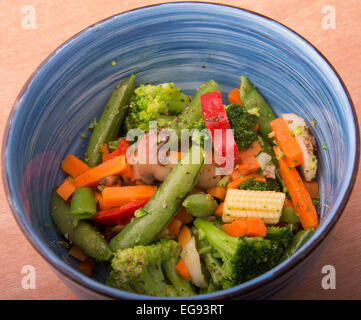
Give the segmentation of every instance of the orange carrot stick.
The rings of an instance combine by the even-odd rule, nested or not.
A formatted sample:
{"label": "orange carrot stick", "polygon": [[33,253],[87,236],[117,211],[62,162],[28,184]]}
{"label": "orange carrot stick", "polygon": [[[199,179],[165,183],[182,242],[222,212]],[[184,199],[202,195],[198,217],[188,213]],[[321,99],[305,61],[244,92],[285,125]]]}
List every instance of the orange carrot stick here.
{"label": "orange carrot stick", "polygon": [[178,235],[182,224],[182,223],[183,222],[176,218],[174,218],[168,225],[167,227],[170,232],[175,235]]}
{"label": "orange carrot stick", "polygon": [[185,224],[180,230],[179,234],[178,235],[178,240],[180,245],[181,245],[183,249],[191,238],[191,230]]}
{"label": "orange carrot stick", "polygon": [[295,167],[303,163],[303,156],[302,151],[296,139],[292,134],[287,124],[283,118],[278,118],[270,122],[271,128],[275,135],[275,139],[278,145],[282,152],[285,156],[289,166],[291,167]]}
{"label": "orange carrot stick", "polygon": [[226,195],[226,189],[223,187],[213,187],[215,188],[208,189],[207,192],[209,194],[212,196],[221,200],[224,200]]}
{"label": "orange carrot stick", "polygon": [[193,221],[194,217],[190,214],[188,213],[184,207],[183,206],[177,214],[175,218],[176,218],[182,222],[182,223],[187,224]]}
{"label": "orange carrot stick", "polygon": [[176,264],[176,269],[180,276],[182,276],[185,280],[190,281],[191,277],[190,276],[189,270],[188,270],[186,265],[183,259],[180,259],[177,265]]}
{"label": "orange carrot stick", "polygon": [[265,176],[264,178],[263,176],[256,174],[250,174],[248,175],[242,176],[239,178],[231,182],[227,185],[227,189],[237,189],[242,183],[248,179],[253,177],[255,181],[259,181],[266,182]]}
{"label": "orange carrot stick", "polygon": [[61,169],[72,177],[74,178],[82,174],[90,169],[90,167],[84,162],[78,158],[71,154],[67,154],[65,158],[61,163]]}
{"label": "orange carrot stick", "polygon": [[232,236],[238,237],[243,235],[248,236],[261,237],[265,237],[267,232],[267,229],[264,223],[261,218],[251,217],[248,218],[234,221],[231,223],[222,225],[222,230],[229,235]]}
{"label": "orange carrot stick", "polygon": [[122,173],[127,167],[127,163],[125,157],[126,156],[118,156],[93,168],[92,168],[78,176],[74,180],[75,185],[78,187],[82,187],[89,186],[89,187],[97,185],[98,181],[102,178],[109,176],[118,175]]}
{"label": "orange carrot stick", "polygon": [[109,154],[109,150],[107,144],[104,144],[100,146],[101,151],[102,155],[102,160],[104,163],[104,159],[106,159],[106,158]]}
{"label": "orange carrot stick", "polygon": [[[111,187],[105,188],[102,193],[103,199],[103,206],[108,208],[120,206],[132,200],[137,200],[142,199],[151,198],[157,189],[157,186],[143,185],[137,185],[135,186]],[[107,163],[113,160],[108,160]]]}
{"label": "orange carrot stick", "polygon": [[125,182],[126,183],[130,183],[135,181],[135,179],[133,175],[133,171],[129,163],[127,161],[126,163],[126,167],[121,174],[121,176]]}
{"label": "orange carrot stick", "polygon": [[241,105],[242,105],[240,98],[240,89],[238,88],[234,88],[236,89],[231,90],[228,95],[228,99],[230,103],[235,103]]}
{"label": "orange carrot stick", "polygon": [[256,158],[253,156],[254,157],[249,158],[239,165],[238,170],[239,171],[241,175],[245,175],[257,172],[260,168],[260,165]]}
{"label": "orange carrot stick", "polygon": [[76,187],[74,183],[72,178],[68,177],[69,178],[65,179],[63,183],[59,187],[57,190],[58,195],[64,200],[67,201],[71,195],[75,192]]}
{"label": "orange carrot stick", "polygon": [[239,151],[239,155],[242,162],[250,158],[252,158],[258,155],[258,153],[262,151],[262,147],[260,145],[258,141],[254,141],[248,149]]}
{"label": "orange carrot stick", "polygon": [[220,217],[222,217],[223,213],[224,202],[221,202],[217,208],[215,212],[215,216],[216,215]]}
{"label": "orange carrot stick", "polygon": [[280,152],[278,148],[275,147],[274,150],[279,163],[279,171],[282,178],[286,186],[291,197],[293,206],[299,216],[303,229],[318,228],[318,219],[316,210],[312,202],[310,195],[306,189],[298,172],[296,168],[290,167],[286,159],[279,157]]}

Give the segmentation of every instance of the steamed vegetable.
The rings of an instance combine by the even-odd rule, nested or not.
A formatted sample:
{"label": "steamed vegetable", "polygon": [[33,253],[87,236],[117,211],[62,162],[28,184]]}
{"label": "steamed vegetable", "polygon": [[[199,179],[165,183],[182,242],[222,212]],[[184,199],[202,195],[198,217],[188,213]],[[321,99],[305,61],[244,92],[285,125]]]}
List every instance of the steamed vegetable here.
{"label": "steamed vegetable", "polygon": [[90,169],[90,167],[85,163],[73,155],[71,154],[67,154],[65,158],[61,163],[61,168],[64,172],[68,174],[73,178],[74,178],[82,174]]}
{"label": "steamed vegetable", "polygon": [[195,193],[197,194],[192,194],[186,197],[182,204],[186,209],[187,212],[192,215],[196,217],[204,217],[212,215],[215,211],[217,207],[217,203],[216,200],[211,197],[211,196],[204,193]]}
{"label": "steamed vegetable", "polygon": [[67,201],[75,191],[76,190],[76,186],[72,178],[69,177],[64,180],[64,181],[57,189],[56,191],[59,196],[64,200]]}
{"label": "steamed vegetable", "polygon": [[[165,83],[157,85],[141,85],[135,89],[129,105],[129,110],[125,122],[126,130],[137,128],[147,132],[149,129],[149,121],[158,121],[158,127],[167,127],[169,122],[175,121],[175,116],[181,113],[189,105],[190,101],[189,97],[183,93],[180,89],[175,87],[174,83]],[[160,121],[161,116],[166,121]]]}
{"label": "steamed vegetable", "polygon": [[285,235],[286,239],[280,239],[274,240],[268,239],[264,239],[257,237],[247,237],[241,236],[241,238],[229,236],[212,223],[199,218],[194,221],[195,226],[198,230],[210,244],[215,252],[217,253],[220,269],[216,269],[218,274],[223,275],[223,280],[220,287],[226,289],[252,279],[276,266],[278,264],[284,250],[288,245],[290,241],[291,231],[287,228],[288,232]]}
{"label": "steamed vegetable", "polygon": [[283,254],[280,262],[281,262],[287,259],[297,252],[307,241],[311,238],[315,231],[315,229],[309,229],[305,230],[302,230],[297,233],[293,238],[292,242],[291,243],[288,247]]}
{"label": "steamed vegetable", "polygon": [[259,115],[255,117],[256,122],[258,125],[258,133],[266,140],[272,143],[272,140],[267,136],[271,131],[270,122],[276,118],[272,110],[261,94],[258,91],[254,85],[244,76],[242,76],[240,86],[240,98],[242,105],[246,111],[256,113]]}
{"label": "steamed vegetable", "polygon": [[91,218],[97,215],[96,200],[93,192],[91,188],[83,187],[81,188],[77,188],[74,193],[72,199],[70,209],[70,215],[77,219],[86,219]]}
{"label": "steamed vegetable", "polygon": [[245,150],[249,148],[253,142],[257,139],[257,135],[254,129],[256,123],[255,119],[256,117],[249,114],[244,108],[237,104],[232,103],[226,107],[226,112],[227,116],[230,126],[233,130],[234,139],[236,143],[239,150]]}
{"label": "steamed vegetable", "polygon": [[89,256],[100,261],[109,260],[113,254],[108,244],[100,233],[91,225],[84,221],[78,221],[76,226],[74,226],[74,218],[70,214],[70,209],[67,203],[54,191],[51,198],[51,215],[54,222],[64,237],[80,248]]}
{"label": "steamed vegetable", "polygon": [[162,240],[154,244],[146,246],[139,245],[132,248],[123,249],[116,252],[111,262],[112,270],[107,280],[108,285],[127,291],[154,296],[169,297],[190,295],[194,295],[195,293],[191,286],[176,274],[175,263],[179,256],[181,248],[175,241],[169,240]]}
{"label": "steamed vegetable", "polygon": [[299,216],[300,221],[304,229],[310,229],[318,227],[318,220],[317,213],[313,204],[311,198],[309,194],[305,188],[301,178],[296,168],[289,166],[285,158],[279,157],[280,153],[279,149],[275,148],[276,155],[279,159],[279,171],[286,186],[291,197],[293,206]]}
{"label": "steamed vegetable", "polygon": [[85,157],[85,161],[88,166],[94,167],[100,163],[102,159],[102,156],[100,146],[115,139],[121,126],[128,107],[128,103],[134,89],[135,76],[131,75],[129,78],[123,81],[115,87],[112,94],[107,103],[98,123],[96,124],[89,141]]}
{"label": "steamed vegetable", "polygon": [[[117,235],[111,240],[110,245],[114,251],[138,245],[145,245],[153,241],[156,237],[178,212],[184,199],[193,188],[196,183],[202,168],[204,159],[203,150],[195,144],[183,157],[179,163],[172,169],[170,173],[147,204],[143,208],[146,214],[141,217],[135,218]],[[199,160],[194,163],[191,161],[193,152],[199,155]]]}
{"label": "steamed vegetable", "polygon": [[282,114],[282,117],[291,131],[297,141],[300,148],[302,152],[303,159],[303,163],[301,165],[301,172],[303,176],[306,181],[310,181],[315,178],[317,169],[317,160],[314,154],[314,149],[315,141],[314,137],[310,134],[309,129],[304,120],[300,117],[293,113],[289,113],[285,114]]}
{"label": "steamed vegetable", "polygon": [[226,196],[222,220],[225,222],[230,222],[237,219],[252,217],[258,217],[268,224],[277,224],[280,218],[283,205],[285,198],[285,194],[281,192],[267,191],[253,191],[245,190],[229,189]]}
{"label": "steamed vegetable", "polygon": [[231,223],[222,225],[222,230],[230,236],[239,237],[243,235],[246,236],[261,237],[265,237],[267,232],[267,228],[261,218],[253,217],[249,217],[240,220],[236,220]]}
{"label": "steamed vegetable", "polygon": [[271,127],[274,134],[275,139],[278,145],[286,159],[289,166],[291,167],[295,167],[299,165],[303,164],[303,156],[302,151],[296,139],[293,135],[287,124],[283,118],[277,118],[271,122]]}

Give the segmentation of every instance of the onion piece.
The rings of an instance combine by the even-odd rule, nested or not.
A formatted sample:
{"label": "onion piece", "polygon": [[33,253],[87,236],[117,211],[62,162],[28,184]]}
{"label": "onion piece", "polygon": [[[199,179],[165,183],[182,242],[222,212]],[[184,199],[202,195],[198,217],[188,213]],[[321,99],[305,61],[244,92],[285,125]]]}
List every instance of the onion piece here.
{"label": "onion piece", "polygon": [[202,272],[200,258],[199,254],[196,248],[196,244],[195,239],[196,238],[192,237],[191,238],[187,243],[182,251],[181,256],[184,261],[189,272],[190,273],[191,281],[193,284],[200,288],[207,288],[207,283]]}

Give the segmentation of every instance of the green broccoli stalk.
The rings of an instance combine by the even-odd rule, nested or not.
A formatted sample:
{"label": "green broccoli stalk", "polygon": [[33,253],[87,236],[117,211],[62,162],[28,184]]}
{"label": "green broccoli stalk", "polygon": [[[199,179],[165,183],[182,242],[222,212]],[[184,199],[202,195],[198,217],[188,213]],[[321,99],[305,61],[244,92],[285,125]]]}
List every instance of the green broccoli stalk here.
{"label": "green broccoli stalk", "polygon": [[184,296],[196,294],[191,285],[177,274],[175,267],[180,255],[181,248],[178,243],[172,240],[161,240],[154,244],[146,246],[138,246],[117,251],[114,256],[111,263],[112,269],[107,280],[108,285],[127,291],[154,296],[168,297],[171,296]]}
{"label": "green broccoli stalk", "polygon": [[242,183],[239,187],[239,189],[244,190],[265,191],[272,191],[281,192],[281,189],[277,180],[269,178],[266,179],[266,182],[261,181],[257,181],[252,177]]}
{"label": "green broccoli stalk", "polygon": [[248,149],[255,140],[257,140],[257,135],[254,129],[256,124],[255,117],[247,112],[242,107],[234,103],[227,106],[226,109],[227,117],[229,121],[231,127],[234,131],[234,138],[238,148],[241,150]]}
{"label": "green broccoli stalk", "polygon": [[210,222],[199,218],[194,221],[195,226],[215,250],[214,258],[220,257],[220,261],[222,266],[220,271],[217,267],[217,274],[224,274],[224,280],[222,284],[222,288],[228,288],[252,279],[262,274],[276,266],[280,260],[285,247],[287,247],[290,242],[291,231],[286,227],[284,232],[281,227],[279,233],[285,237],[283,238],[271,239],[255,237],[249,237],[241,236],[240,238],[229,236]]}
{"label": "green broccoli stalk", "polygon": [[178,88],[175,87],[174,83],[164,83],[157,85],[141,85],[135,89],[133,96],[131,98],[129,106],[129,110],[125,120],[125,129],[128,130],[136,128],[146,131],[149,129],[149,121],[158,121],[158,127],[168,127],[169,123],[175,121],[177,115],[183,111],[190,102],[190,98],[186,95]]}

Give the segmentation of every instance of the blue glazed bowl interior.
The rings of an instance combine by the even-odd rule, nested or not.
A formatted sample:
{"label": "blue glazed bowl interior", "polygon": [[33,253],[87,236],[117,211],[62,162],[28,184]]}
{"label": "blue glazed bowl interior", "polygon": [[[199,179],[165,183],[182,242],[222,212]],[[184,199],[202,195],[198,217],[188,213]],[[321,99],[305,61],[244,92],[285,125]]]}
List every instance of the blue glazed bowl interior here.
{"label": "blue glazed bowl interior", "polygon": [[[191,95],[204,82],[212,79],[219,83],[226,102],[229,90],[239,86],[240,76],[245,75],[255,84],[277,113],[294,112],[309,121],[316,120],[316,126],[310,129],[317,138],[319,166],[318,177],[321,199],[320,212],[322,223],[314,238],[290,260],[299,258],[306,253],[308,247],[323,238],[328,227],[336,221],[348,197],[357,168],[358,150],[358,131],[351,103],[341,82],[331,67],[311,45],[290,30],[274,21],[236,8],[211,4],[189,3],[178,3],[149,7],[115,16],[88,28],[57,49],[35,72],[18,97],[8,123],[3,149],[3,169],[9,202],[17,220],[29,240],[53,267],[67,277],[93,290],[115,297],[136,297],[103,285],[107,272],[100,264],[93,279],[86,278],[76,270],[77,263],[57,241],[61,239],[56,232],[50,217],[49,206],[51,189],[62,182],[65,176],[60,169],[60,163],[68,152],[83,158],[90,132],[86,130],[92,119],[100,115],[114,86],[132,73],[136,75],[136,84],[172,82]],[[246,290],[249,285],[272,278],[277,269],[287,267],[289,260],[265,275],[227,291],[229,293]],[[218,293],[205,296],[212,298],[217,297]],[[81,138],[82,133],[86,134],[86,139]]]}

